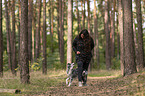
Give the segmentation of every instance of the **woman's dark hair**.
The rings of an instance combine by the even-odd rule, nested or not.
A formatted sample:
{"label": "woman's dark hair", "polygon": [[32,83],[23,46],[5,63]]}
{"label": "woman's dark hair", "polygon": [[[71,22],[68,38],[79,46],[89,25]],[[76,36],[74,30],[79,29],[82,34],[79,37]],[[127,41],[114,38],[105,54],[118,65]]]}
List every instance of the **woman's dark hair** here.
{"label": "woman's dark hair", "polygon": [[83,29],[80,33],[79,35],[79,39],[82,39],[81,36],[82,33],[84,36],[83,40],[85,41],[84,44],[86,47],[83,49],[87,52],[89,50],[91,50],[90,43],[91,43],[91,39],[89,33],[87,29]]}
{"label": "woman's dark hair", "polygon": [[80,32],[79,37],[80,38],[81,38],[81,34],[85,35],[84,36],[84,38],[85,38],[89,37],[89,33],[87,29],[84,29]]}

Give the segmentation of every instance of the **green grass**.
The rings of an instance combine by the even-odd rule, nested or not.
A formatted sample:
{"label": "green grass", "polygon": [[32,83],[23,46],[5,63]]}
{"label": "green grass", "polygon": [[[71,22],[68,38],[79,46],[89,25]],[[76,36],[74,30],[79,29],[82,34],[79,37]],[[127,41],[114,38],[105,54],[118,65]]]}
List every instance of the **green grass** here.
{"label": "green grass", "polygon": [[[17,76],[13,77],[10,71],[4,72],[4,74],[3,78],[0,78],[0,88],[5,89],[17,89],[21,90],[22,93],[20,94],[1,93],[0,92],[0,96],[14,96],[29,95],[42,94],[50,90],[51,87],[58,87],[62,85],[64,82],[65,84],[65,80],[67,76],[66,73],[66,71],[62,70],[56,70],[51,71],[49,69],[47,75],[43,75],[41,71],[31,72],[30,75],[30,84],[21,84],[20,80],[20,76],[18,71],[17,74]],[[120,71],[113,70],[111,71],[99,70],[101,71],[97,71],[89,72],[89,75],[87,76],[91,77],[112,76],[118,76],[120,75]]]}
{"label": "green grass", "polygon": [[49,71],[47,75],[43,75],[41,71],[33,72],[30,73],[30,84],[21,84],[20,79],[19,73],[18,76],[14,77],[12,76],[10,72],[4,72],[4,77],[2,78],[0,78],[0,88],[5,89],[19,89],[23,92],[20,94],[14,94],[4,93],[0,93],[0,96],[13,96],[18,95],[31,94],[35,94],[44,93],[49,90],[50,86],[51,87],[59,86],[60,83],[65,82],[66,77],[65,73],[66,75],[66,72],[61,70],[62,71]]}
{"label": "green grass", "polygon": [[95,71],[89,72],[88,76],[93,77],[98,77],[111,76],[116,76],[117,77],[121,75],[121,71],[119,70],[109,70],[111,71],[105,70],[98,70],[100,71]]}

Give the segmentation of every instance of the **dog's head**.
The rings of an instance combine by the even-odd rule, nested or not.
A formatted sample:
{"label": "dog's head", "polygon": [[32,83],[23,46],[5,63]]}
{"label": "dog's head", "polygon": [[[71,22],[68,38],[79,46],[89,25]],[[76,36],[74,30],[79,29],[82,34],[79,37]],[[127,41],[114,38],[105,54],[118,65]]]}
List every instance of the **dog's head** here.
{"label": "dog's head", "polygon": [[67,66],[67,74],[68,76],[71,72],[74,66],[74,63],[68,63]]}

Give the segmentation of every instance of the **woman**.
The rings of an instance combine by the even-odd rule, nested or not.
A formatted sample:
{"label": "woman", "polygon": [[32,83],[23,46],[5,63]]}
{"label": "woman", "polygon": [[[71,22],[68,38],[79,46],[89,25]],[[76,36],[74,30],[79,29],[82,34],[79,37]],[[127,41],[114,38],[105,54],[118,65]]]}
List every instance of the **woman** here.
{"label": "woman", "polygon": [[78,67],[78,73],[79,87],[82,87],[82,82],[83,80],[83,85],[86,86],[87,86],[86,81],[87,83],[87,77],[85,81],[82,77],[82,71],[84,70],[88,71],[88,67],[92,57],[92,53],[91,52],[94,47],[94,42],[92,38],[89,34],[87,30],[85,29],[83,30],[82,30],[78,36],[74,39],[73,44],[73,49],[76,55],[76,60]]}

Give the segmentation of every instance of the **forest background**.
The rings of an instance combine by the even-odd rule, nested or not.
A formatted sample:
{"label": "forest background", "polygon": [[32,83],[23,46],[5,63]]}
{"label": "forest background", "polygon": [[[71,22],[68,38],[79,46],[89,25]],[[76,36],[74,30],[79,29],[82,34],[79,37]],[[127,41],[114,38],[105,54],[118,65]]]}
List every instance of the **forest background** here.
{"label": "forest background", "polygon": [[[119,11],[120,0],[45,0],[23,0],[6,0],[1,0],[1,20],[1,30],[0,34],[1,42],[0,51],[1,53],[0,64],[1,77],[5,71],[11,70],[12,74],[16,75],[18,70],[23,73],[23,69],[29,74],[29,67],[31,71],[35,71],[42,70],[42,73],[47,74],[47,70],[62,69],[66,69],[66,64],[70,62],[75,62],[75,55],[72,49],[72,41],[78,34],[83,28],[88,29],[95,42],[95,47],[93,51],[93,58],[89,70],[93,70],[108,69],[106,70],[115,69],[123,70],[123,75],[125,73],[130,74],[136,72],[127,73],[130,71],[124,71],[127,66],[134,65],[137,67],[131,70],[139,70],[144,67],[144,63],[137,63],[141,61],[145,62],[139,58],[144,58],[144,43],[145,17],[145,0],[138,0],[134,1],[130,0],[127,3],[133,8],[129,10],[133,13],[130,15],[125,15],[125,11],[125,6],[122,7],[121,11]],[[126,47],[124,47],[125,52],[121,55],[122,50],[121,43],[121,32],[120,19],[119,14],[122,14],[124,22],[126,17],[131,18],[132,22],[129,24],[134,25],[130,28],[133,29],[130,33],[133,35],[130,35],[133,40],[133,45],[130,50],[135,49],[133,53],[133,59],[127,58],[125,54],[127,51]],[[121,56],[123,56],[135,64],[129,64],[126,66],[122,67],[121,62]],[[123,38],[124,46],[128,45],[125,42],[127,38],[131,38],[129,37],[124,37],[129,35],[123,27],[124,33]],[[139,27],[138,18],[139,18],[138,14],[141,14],[141,28]],[[23,18],[28,26],[22,29],[23,23]],[[24,41],[26,43],[25,48],[21,47]],[[22,60],[23,56],[26,52],[26,55],[23,57],[27,56],[25,60]],[[140,37],[139,33],[139,29],[141,29],[142,36]],[[139,56],[140,48],[141,48],[142,57]],[[127,41],[132,43],[132,39]],[[122,0],[123,4],[126,1]],[[124,13],[118,13],[123,11]],[[28,32],[22,32],[26,30]],[[142,44],[141,47],[138,45]],[[25,10],[26,7],[29,8]],[[23,13],[24,9],[25,11],[24,14]],[[130,70],[129,68],[125,70]],[[138,8],[140,8],[138,12]],[[24,8],[23,3],[25,6]]]}

